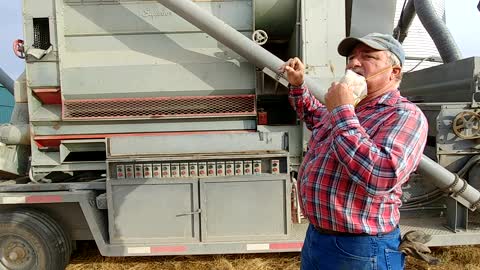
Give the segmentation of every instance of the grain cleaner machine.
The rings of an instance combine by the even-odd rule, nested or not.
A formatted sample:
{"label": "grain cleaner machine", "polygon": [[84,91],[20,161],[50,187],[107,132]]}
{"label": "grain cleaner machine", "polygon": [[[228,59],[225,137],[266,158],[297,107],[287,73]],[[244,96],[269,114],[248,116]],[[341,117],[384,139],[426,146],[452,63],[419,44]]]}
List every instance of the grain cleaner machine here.
{"label": "grain cleaner machine", "polygon": [[23,0],[24,40],[14,41],[14,52],[25,60],[26,72],[15,81],[14,90],[16,103],[11,124],[0,127],[0,169],[2,180],[0,187],[0,263],[5,269],[62,269],[67,265],[75,240],[94,240],[103,256],[138,256],[300,251],[307,224],[298,208],[295,177],[310,135],[288,104],[286,81],[277,70],[288,57],[299,56],[307,65],[307,84],[321,102],[331,82],[343,76],[346,61],[336,53],[337,43],[347,35],[359,36],[372,31],[404,35],[412,18],[418,14],[428,31],[437,31],[434,37],[445,64],[405,75],[401,90],[420,106],[429,120],[430,130],[427,149],[418,170],[404,188],[401,230],[422,229],[433,235],[431,245],[480,244],[480,220],[475,211],[480,204],[479,127],[480,58],[461,59],[446,28],[436,21],[428,1],[408,1],[399,27],[392,24],[396,1],[254,0]]}

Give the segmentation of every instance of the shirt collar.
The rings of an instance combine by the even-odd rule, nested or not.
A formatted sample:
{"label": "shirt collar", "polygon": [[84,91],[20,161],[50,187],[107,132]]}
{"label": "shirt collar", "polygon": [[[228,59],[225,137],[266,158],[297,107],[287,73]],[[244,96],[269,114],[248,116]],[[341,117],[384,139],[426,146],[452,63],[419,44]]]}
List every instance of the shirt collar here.
{"label": "shirt collar", "polygon": [[397,103],[398,98],[400,98],[400,93],[398,89],[393,89],[389,91],[378,97],[373,99],[366,103],[358,107],[361,107],[359,108],[366,107],[372,107],[378,105],[382,105],[391,106]]}

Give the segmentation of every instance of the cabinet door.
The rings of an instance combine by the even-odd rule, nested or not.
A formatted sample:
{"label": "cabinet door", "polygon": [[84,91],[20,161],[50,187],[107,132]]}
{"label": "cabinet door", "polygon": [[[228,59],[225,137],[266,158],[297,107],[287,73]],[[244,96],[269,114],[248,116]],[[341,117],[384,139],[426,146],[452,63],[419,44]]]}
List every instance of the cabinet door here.
{"label": "cabinet door", "polygon": [[190,243],[199,242],[199,224],[198,179],[175,179],[173,180],[117,180],[109,181],[107,194],[109,201],[109,226],[111,243]]}
{"label": "cabinet door", "polygon": [[221,241],[274,240],[287,238],[291,227],[290,208],[290,185],[287,185],[287,174],[275,175],[256,176],[252,175],[200,179],[200,196],[202,212],[202,241],[207,242]]}

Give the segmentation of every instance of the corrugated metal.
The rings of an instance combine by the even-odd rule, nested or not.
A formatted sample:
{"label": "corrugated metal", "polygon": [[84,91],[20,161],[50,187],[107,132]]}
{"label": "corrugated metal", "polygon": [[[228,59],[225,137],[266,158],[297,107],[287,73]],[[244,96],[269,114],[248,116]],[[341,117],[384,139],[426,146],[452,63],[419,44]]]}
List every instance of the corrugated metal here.
{"label": "corrugated metal", "polygon": [[0,123],[8,123],[10,122],[11,114],[13,110],[14,104],[14,100],[13,96],[9,93],[7,89],[0,85]]}
{"label": "corrugated metal", "polygon": [[[408,35],[403,44],[407,59],[410,57],[423,58],[434,56],[440,58],[439,53],[433,41],[417,16],[416,15],[409,29]],[[445,23],[445,0],[432,0],[436,12],[442,19]],[[395,24],[396,26],[402,10],[402,8],[405,0],[397,0],[395,19]],[[418,64],[421,60],[407,60],[403,69],[403,71],[409,71]],[[419,70],[440,64],[441,63],[425,61],[415,68],[415,70]]]}

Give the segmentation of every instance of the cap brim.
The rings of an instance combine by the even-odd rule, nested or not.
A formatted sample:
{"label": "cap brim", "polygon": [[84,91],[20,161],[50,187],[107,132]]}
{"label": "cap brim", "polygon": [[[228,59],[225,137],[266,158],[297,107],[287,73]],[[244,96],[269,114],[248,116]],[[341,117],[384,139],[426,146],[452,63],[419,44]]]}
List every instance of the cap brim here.
{"label": "cap brim", "polygon": [[382,50],[383,51],[388,49],[386,48],[377,42],[374,41],[361,38],[348,37],[344,39],[343,39],[338,46],[338,53],[343,56],[348,57],[352,51],[358,44],[362,43],[374,49],[378,50]]}

